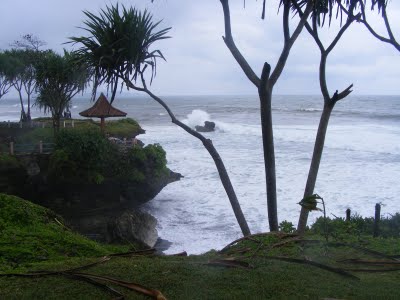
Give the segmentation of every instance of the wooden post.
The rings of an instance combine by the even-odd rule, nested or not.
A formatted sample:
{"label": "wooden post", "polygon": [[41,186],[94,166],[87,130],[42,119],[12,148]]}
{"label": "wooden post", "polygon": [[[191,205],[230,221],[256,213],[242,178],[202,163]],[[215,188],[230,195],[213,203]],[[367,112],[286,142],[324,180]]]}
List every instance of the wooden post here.
{"label": "wooden post", "polygon": [[65,129],[66,125],[66,121],[63,121],[63,126]]}
{"label": "wooden post", "polygon": [[351,215],[351,211],[348,207],[348,209],[346,209],[346,221],[350,221]]}
{"label": "wooden post", "polygon": [[43,152],[43,143],[40,139],[39,144],[39,153],[42,154]]}
{"label": "wooden post", "polygon": [[72,127],[73,129],[74,127],[74,121],[73,119],[71,123]]}
{"label": "wooden post", "polygon": [[10,155],[14,155],[14,142],[10,142]]}
{"label": "wooden post", "polygon": [[375,215],[374,224],[373,237],[378,237],[379,235],[379,226],[381,210],[381,206],[378,202],[375,206]]}
{"label": "wooden post", "polygon": [[42,122],[42,128],[46,127],[45,126],[45,122]]}

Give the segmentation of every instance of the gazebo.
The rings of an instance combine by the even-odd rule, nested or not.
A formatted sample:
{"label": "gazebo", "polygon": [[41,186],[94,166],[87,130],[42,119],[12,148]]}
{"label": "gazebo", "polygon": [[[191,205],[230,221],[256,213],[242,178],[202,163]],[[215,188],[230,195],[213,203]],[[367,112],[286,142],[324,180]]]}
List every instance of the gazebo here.
{"label": "gazebo", "polygon": [[100,118],[101,120],[100,127],[101,125],[101,131],[104,132],[105,122],[105,118],[112,117],[124,117],[128,114],[124,112],[113,107],[109,102],[106,97],[102,92],[100,96],[98,99],[92,107],[79,113],[80,116],[92,118],[93,117]]}

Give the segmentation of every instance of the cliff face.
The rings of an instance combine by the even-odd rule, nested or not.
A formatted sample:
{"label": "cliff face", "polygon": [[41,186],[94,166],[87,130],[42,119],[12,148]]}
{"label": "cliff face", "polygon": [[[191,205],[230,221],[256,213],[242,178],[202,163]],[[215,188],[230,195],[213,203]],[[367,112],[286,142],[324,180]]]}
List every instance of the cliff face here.
{"label": "cliff face", "polygon": [[100,183],[85,183],[79,180],[69,181],[54,181],[48,175],[49,155],[30,155],[17,157],[18,164],[0,167],[0,192],[3,192],[16,195],[40,205],[47,207],[64,217],[71,227],[79,232],[97,240],[106,242],[135,241],[140,241],[150,246],[154,246],[157,236],[155,227],[157,222],[153,217],[140,211],[140,205],[152,199],[168,184],[180,179],[182,175],[169,171],[158,176],[152,177],[138,183],[133,181],[107,178]]}

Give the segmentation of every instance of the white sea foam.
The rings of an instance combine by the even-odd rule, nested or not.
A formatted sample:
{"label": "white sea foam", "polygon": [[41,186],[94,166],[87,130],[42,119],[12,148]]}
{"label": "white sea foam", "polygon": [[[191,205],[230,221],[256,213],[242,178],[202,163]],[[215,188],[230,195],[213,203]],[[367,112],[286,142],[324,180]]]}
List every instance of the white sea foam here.
{"label": "white sea foam", "polygon": [[197,110],[193,110],[182,122],[189,126],[193,128],[198,125],[203,126],[205,121],[211,121],[211,117],[210,116],[207,112],[202,110],[196,109]]}

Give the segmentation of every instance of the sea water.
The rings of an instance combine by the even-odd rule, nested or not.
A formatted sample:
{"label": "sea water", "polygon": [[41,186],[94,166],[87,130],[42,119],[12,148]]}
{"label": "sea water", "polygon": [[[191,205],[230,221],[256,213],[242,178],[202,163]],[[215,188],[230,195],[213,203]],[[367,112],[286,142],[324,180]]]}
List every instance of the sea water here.
{"label": "sea water", "polygon": [[[332,114],[315,190],[326,202],[327,216],[343,217],[347,208],[363,216],[373,216],[375,203],[382,203],[382,215],[389,215],[400,211],[400,96],[350,96],[337,103]],[[159,143],[167,152],[168,168],[185,176],[179,181],[168,185],[151,201],[143,208],[158,218],[158,230],[160,237],[173,243],[166,253],[185,251],[192,254],[220,248],[242,235],[212,159],[200,141],[173,124],[163,108],[150,99],[135,95],[115,100],[114,105],[138,121],[147,132],[139,137],[144,143]],[[203,125],[206,120],[216,122],[216,131],[203,134],[212,141],[224,162],[252,233],[268,231],[266,191],[261,135],[259,101],[257,96],[171,96],[163,98],[178,118],[190,126]],[[302,199],[323,102],[321,96],[275,96],[273,100],[273,117],[275,146],[279,221],[286,220],[297,224],[300,207],[297,203]],[[0,104],[0,121],[18,120],[20,111],[17,99],[1,99]],[[78,113],[91,105],[88,99],[73,100],[72,117],[79,117]],[[310,223],[322,214],[314,211],[310,216]],[[43,116],[39,111],[33,110],[33,116]]]}

